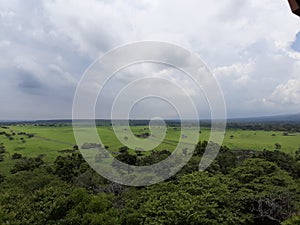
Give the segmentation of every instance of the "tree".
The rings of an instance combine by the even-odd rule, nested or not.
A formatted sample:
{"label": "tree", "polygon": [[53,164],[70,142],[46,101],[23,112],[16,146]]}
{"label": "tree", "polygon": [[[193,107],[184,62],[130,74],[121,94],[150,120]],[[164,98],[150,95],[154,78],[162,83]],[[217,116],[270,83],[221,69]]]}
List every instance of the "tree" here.
{"label": "tree", "polygon": [[[231,169],[236,167],[237,163],[237,157],[232,151],[224,150],[224,148],[222,147],[219,154],[216,158],[215,160],[218,165],[219,170],[218,171],[224,174],[228,174],[231,170]],[[209,168],[208,169],[209,171]]]}
{"label": "tree", "polygon": [[128,153],[129,148],[127,146],[123,146],[119,148],[119,152],[123,154],[124,153]]}
{"label": "tree", "polygon": [[216,175],[212,178],[207,172],[195,172],[191,174],[182,176],[178,181],[178,184],[171,182],[166,182],[155,185],[137,193],[130,193],[127,197],[127,207],[124,216],[124,224],[164,224],[168,225],[195,224],[220,224],[220,222],[225,225],[234,224],[244,224],[251,221],[251,214],[242,214],[234,201],[234,195],[230,191],[228,187],[229,180],[222,176]]}
{"label": "tree", "polygon": [[90,191],[90,189],[93,193],[97,194],[105,191],[107,194],[106,187],[109,183],[110,185],[110,181],[107,180],[101,176],[96,172],[93,169],[89,168],[83,173],[82,173],[75,178],[73,180],[73,184],[77,187],[85,188],[85,189]]}
{"label": "tree", "polygon": [[152,151],[150,155],[139,158],[137,162],[137,165],[141,166],[145,166],[154,164],[159,162],[165,159],[170,156],[171,152],[167,150],[162,150],[158,151]]}
{"label": "tree", "polygon": [[0,173],[0,183],[2,183],[3,182],[5,177],[3,177],[5,176]]}
{"label": "tree", "polygon": [[6,152],[6,151],[5,147],[3,143],[0,143],[0,154],[2,154]]}
{"label": "tree", "polygon": [[30,158],[24,157],[17,161],[11,170],[11,173],[14,174],[21,171],[26,171],[31,170],[31,171],[35,169],[40,167],[40,166],[44,164],[43,158],[44,156],[42,155],[40,155],[34,158]]}
{"label": "tree", "polygon": [[298,148],[298,149],[295,153],[295,159],[298,161],[300,161],[300,148]]}
{"label": "tree", "polygon": [[263,159],[252,158],[246,160],[238,167],[232,170],[230,174],[231,177],[237,180],[237,182],[232,182],[231,187],[237,191],[235,196],[237,201],[241,203],[241,209],[245,212],[252,212],[254,216],[254,220],[255,224],[267,224],[278,225],[289,217],[298,210],[297,203],[298,205],[298,193],[294,191],[297,189],[297,185],[293,179],[289,176],[287,172],[280,169],[275,163],[269,162]]}
{"label": "tree", "polygon": [[281,144],[277,143],[275,143],[275,149],[281,149]]}
{"label": "tree", "polygon": [[62,156],[58,156],[54,163],[54,174],[58,176],[63,180],[69,182],[73,180],[73,178],[86,171],[88,167],[82,155],[77,153],[73,153],[72,155]]}
{"label": "tree", "polygon": [[78,188],[66,183],[55,176],[47,173],[41,169],[33,171],[24,171],[13,175],[4,182],[0,189],[0,224],[28,225],[39,225],[43,224],[48,225],[58,224],[63,225],[81,224],[85,225],[94,224],[102,224],[106,225],[111,224],[120,224],[118,212],[113,206],[114,199],[113,195],[103,193],[94,195],[82,188]]}
{"label": "tree", "polygon": [[282,225],[296,225],[300,224],[300,215],[295,215],[297,216],[293,216],[282,223]]}
{"label": "tree", "polygon": [[116,155],[116,159],[126,164],[131,165],[136,165],[137,160],[137,156],[136,155],[132,155],[128,153],[124,153],[122,154],[121,154],[117,156]]}
{"label": "tree", "polygon": [[288,172],[292,177],[296,178],[300,178],[300,162],[299,162],[291,155],[278,150],[272,151],[268,151],[264,150],[264,151],[257,153],[255,157],[264,159],[270,162],[274,162],[275,163],[282,169]]}
{"label": "tree", "polygon": [[206,148],[208,143],[207,141],[201,141],[199,142],[198,142],[195,148],[194,155],[202,156],[205,151]]}
{"label": "tree", "polygon": [[18,153],[15,153],[12,155],[12,159],[21,159],[23,157],[22,154]]}
{"label": "tree", "polygon": [[135,150],[135,151],[138,157],[139,155],[139,157],[143,156],[143,152],[140,150]]}

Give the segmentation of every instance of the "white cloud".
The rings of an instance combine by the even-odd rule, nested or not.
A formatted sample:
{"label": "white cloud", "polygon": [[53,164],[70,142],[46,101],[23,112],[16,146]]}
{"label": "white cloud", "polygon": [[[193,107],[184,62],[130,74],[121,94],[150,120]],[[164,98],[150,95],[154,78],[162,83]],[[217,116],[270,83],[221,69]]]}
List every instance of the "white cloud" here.
{"label": "white cloud", "polygon": [[241,77],[250,74],[254,69],[254,62],[250,62],[243,64],[241,63],[233,64],[229,66],[224,66],[218,67],[213,70],[213,72],[216,76],[222,78],[220,77],[226,76],[224,77],[229,77],[233,75],[236,77]]}
{"label": "white cloud", "polygon": [[300,104],[300,80],[292,79],[290,80],[289,80],[284,84],[278,85],[274,91],[271,95],[268,100],[277,103],[275,104],[279,104],[290,105],[290,104],[299,106]]}
{"label": "white cloud", "polygon": [[[21,118],[25,103],[27,114],[35,118],[43,118],[43,114],[65,117],[70,117],[71,111],[72,97],[76,83],[88,65],[97,57],[110,49],[133,41],[146,40],[166,41],[181,45],[199,54],[212,70],[218,79],[224,91],[230,116],[256,115],[280,112],[293,113],[296,109],[293,105],[298,104],[298,95],[300,54],[291,48],[300,29],[299,19],[291,13],[287,1],[257,0],[242,1],[238,0],[211,1],[201,0],[176,1],[142,0],[125,1],[117,0],[85,0],[47,0],[39,2],[31,0],[26,1],[16,0],[7,1],[0,0],[0,53],[0,82],[11,89],[0,89],[0,95],[7,95],[10,100],[23,108],[17,109],[13,107],[0,114],[0,119],[12,116],[9,112],[19,110]],[[197,96],[197,92],[180,76],[170,74],[169,79],[187,85],[190,95]],[[47,102],[51,111],[45,105],[45,111],[36,112],[33,106]],[[118,87],[123,78],[119,78],[114,87]],[[41,95],[33,100],[32,94]],[[15,95],[20,92],[22,97]],[[59,108],[65,108],[63,112]]]}

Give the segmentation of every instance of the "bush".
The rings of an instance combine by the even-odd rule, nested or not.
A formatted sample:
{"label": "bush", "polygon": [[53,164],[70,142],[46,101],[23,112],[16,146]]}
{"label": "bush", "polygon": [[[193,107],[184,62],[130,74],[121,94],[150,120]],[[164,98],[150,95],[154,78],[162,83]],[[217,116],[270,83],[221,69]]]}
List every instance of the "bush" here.
{"label": "bush", "polygon": [[69,182],[71,181],[80,174],[85,172],[88,168],[86,163],[81,154],[79,154],[73,153],[72,155],[64,156],[58,156],[54,164],[54,174],[58,176],[63,180]]}
{"label": "bush", "polygon": [[11,168],[11,173],[14,174],[21,171],[26,171],[30,170],[31,171],[35,169],[40,167],[45,162],[42,160],[43,156],[41,155],[35,158],[28,158],[24,157],[19,160],[21,161],[16,162],[16,163],[12,169]]}
{"label": "bush", "polygon": [[18,153],[15,153],[12,155],[12,159],[21,159],[22,158],[22,154]]}
{"label": "bush", "polygon": [[0,182],[1,184],[4,180],[4,174],[3,176],[0,172]]}
{"label": "bush", "polygon": [[0,146],[0,154],[1,154],[6,152],[5,147],[3,143],[1,143]]}
{"label": "bush", "polygon": [[122,153],[127,153],[129,149],[127,146],[123,146],[119,148],[119,152]]}
{"label": "bush", "polygon": [[300,224],[300,216],[298,215],[299,216],[294,216],[283,222],[282,225],[295,225]]}

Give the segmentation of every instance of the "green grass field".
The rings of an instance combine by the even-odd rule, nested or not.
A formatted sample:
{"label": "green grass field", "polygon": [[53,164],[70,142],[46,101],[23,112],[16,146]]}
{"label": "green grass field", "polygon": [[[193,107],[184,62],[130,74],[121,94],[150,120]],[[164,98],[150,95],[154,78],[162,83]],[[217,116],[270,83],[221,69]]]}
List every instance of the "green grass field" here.
{"label": "green grass field", "polygon": [[[4,132],[12,134],[15,133],[12,141],[4,135],[0,135],[0,143],[4,144],[6,151],[4,155],[4,161],[0,162],[0,171],[7,175],[15,162],[16,161],[10,158],[14,153],[18,153],[28,157],[34,157],[40,154],[45,154],[44,160],[47,162],[53,162],[58,155],[65,154],[58,151],[72,148],[76,144],[72,126],[48,127],[28,125],[16,125],[14,126],[10,126],[9,129],[0,128],[0,132]],[[265,131],[233,130],[227,130],[223,144],[234,150],[264,150],[275,150],[275,143],[279,143],[281,146],[281,151],[292,154],[300,147],[300,133],[290,134],[284,137],[283,132]],[[114,134],[114,130],[109,126],[101,126],[97,128],[104,145],[109,146],[109,150],[112,152],[118,152],[118,149],[123,145]],[[175,147],[181,134],[180,129],[171,127],[169,127],[164,140],[156,149],[159,150],[167,149],[172,151]],[[135,126],[130,128],[134,134],[139,134],[149,132],[148,126]],[[202,128],[200,138],[200,140],[208,140],[210,132],[209,128]],[[30,138],[25,135],[18,135],[19,132],[24,132],[28,134],[34,134],[34,137]],[[190,132],[199,132],[197,131],[190,127]],[[126,136],[126,132],[124,132],[124,136]]]}

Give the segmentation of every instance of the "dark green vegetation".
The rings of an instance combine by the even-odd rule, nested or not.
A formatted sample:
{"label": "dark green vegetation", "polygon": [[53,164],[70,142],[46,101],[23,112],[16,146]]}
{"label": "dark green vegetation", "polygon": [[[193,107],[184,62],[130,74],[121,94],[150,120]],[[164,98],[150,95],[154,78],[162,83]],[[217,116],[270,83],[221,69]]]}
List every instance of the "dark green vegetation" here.
{"label": "dark green vegetation", "polygon": [[[136,188],[123,186],[109,181],[100,176],[92,170],[79,153],[69,126],[50,127],[46,126],[16,125],[1,129],[7,134],[0,135],[2,144],[0,150],[3,160],[0,164],[0,184],[0,224],[26,225],[53,224],[63,225],[92,224],[132,225],[137,224],[196,224],[213,225],[222,224],[273,225],[282,224],[286,225],[295,224],[300,224],[300,150],[298,150],[300,143],[298,134],[290,131],[271,131],[231,129],[227,132],[224,146],[212,165],[204,172],[198,172],[198,166],[207,144],[206,140],[209,130],[203,129],[201,133],[203,139],[199,142],[189,163],[177,174],[166,181],[152,186]],[[121,145],[116,138],[112,136],[110,126],[99,127],[106,139],[107,148],[112,152],[118,152],[117,159],[135,165],[148,165],[159,161],[170,155],[178,132],[176,127],[170,127],[165,142],[154,151],[144,154],[140,152],[136,152]],[[136,126],[131,129],[137,134],[146,133],[146,127]],[[99,160],[106,156],[99,156]]]}
{"label": "dark green vegetation", "polygon": [[[75,151],[77,146],[73,134],[73,130],[70,124],[56,123],[49,123],[30,124],[12,124],[0,126],[0,169],[5,175],[9,175],[18,157],[35,158],[42,154],[44,162],[53,163],[57,156],[71,153]],[[255,124],[241,123],[229,123],[223,144],[232,150],[255,150],[262,151],[263,149],[272,151],[276,149],[293,155],[300,146],[300,133],[295,131],[299,125],[295,124],[294,127],[289,123],[285,124],[277,123],[269,123],[265,124],[259,123]],[[104,144],[111,153],[119,153],[119,148],[123,146],[114,134],[114,131],[111,126],[106,125],[98,127],[98,131]],[[180,129],[175,122],[171,122],[164,140],[155,150],[161,151],[166,150],[172,151],[177,144],[180,134]],[[137,136],[149,133],[149,127],[144,125],[138,126],[137,125],[130,127]],[[210,129],[202,126],[199,141],[208,140]],[[124,132],[124,141],[126,138],[126,132]],[[129,153],[135,153],[132,149]],[[194,128],[190,128],[192,132]]]}

